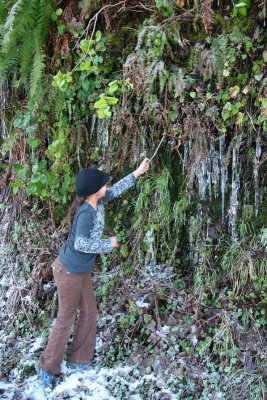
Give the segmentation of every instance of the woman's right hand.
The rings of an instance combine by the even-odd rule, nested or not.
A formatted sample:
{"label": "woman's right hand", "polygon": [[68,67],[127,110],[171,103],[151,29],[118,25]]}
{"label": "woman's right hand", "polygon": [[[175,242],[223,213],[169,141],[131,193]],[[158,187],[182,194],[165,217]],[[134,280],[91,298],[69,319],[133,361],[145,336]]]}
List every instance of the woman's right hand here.
{"label": "woman's right hand", "polygon": [[116,236],[112,237],[110,237],[111,242],[113,247],[118,248],[119,247],[119,243]]}

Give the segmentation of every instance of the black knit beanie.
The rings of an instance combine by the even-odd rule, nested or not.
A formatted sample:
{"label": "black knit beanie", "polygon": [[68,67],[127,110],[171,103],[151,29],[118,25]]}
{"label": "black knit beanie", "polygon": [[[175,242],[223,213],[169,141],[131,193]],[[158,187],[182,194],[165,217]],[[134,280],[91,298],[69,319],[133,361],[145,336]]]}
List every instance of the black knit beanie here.
{"label": "black knit beanie", "polygon": [[109,178],[109,173],[107,173],[103,172],[96,168],[90,167],[80,171],[76,177],[75,184],[75,188],[77,196],[82,197],[88,196],[95,193],[108,182]]}

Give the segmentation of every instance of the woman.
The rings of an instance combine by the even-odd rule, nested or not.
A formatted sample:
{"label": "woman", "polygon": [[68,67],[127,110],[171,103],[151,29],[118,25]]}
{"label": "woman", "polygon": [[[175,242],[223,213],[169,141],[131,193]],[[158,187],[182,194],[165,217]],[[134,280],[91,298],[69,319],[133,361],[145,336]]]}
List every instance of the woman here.
{"label": "woman", "polygon": [[147,171],[149,167],[149,159],[145,158],[137,169],[120,180],[108,190],[106,185],[110,175],[95,168],[87,168],[80,171],[76,178],[75,187],[77,197],[70,208],[67,215],[67,221],[72,224],[68,237],[59,251],[59,255],[52,264],[53,273],[58,292],[58,312],[56,322],[51,332],[48,343],[39,360],[35,365],[36,370],[42,383],[51,388],[55,386],[56,375],[60,373],[60,365],[63,359],[66,345],[69,339],[78,308],[80,310],[72,343],[67,355],[67,367],[76,370],[86,370],[92,367],[96,342],[97,315],[98,311],[93,287],[91,274],[97,254],[111,252],[114,248],[118,248],[119,244],[115,236],[105,239],[101,238],[104,226],[104,208],[103,204],[118,196],[136,183],[136,178]]}

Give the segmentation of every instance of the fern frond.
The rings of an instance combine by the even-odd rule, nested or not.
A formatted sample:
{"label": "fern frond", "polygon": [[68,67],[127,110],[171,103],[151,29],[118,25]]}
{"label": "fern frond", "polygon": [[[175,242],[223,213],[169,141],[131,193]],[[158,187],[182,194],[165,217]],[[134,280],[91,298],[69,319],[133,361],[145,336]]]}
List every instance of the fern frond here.
{"label": "fern frond", "polygon": [[20,57],[19,52],[15,49],[16,50],[9,49],[8,53],[4,54],[0,52],[0,78],[2,83],[5,80],[7,75],[12,71],[14,71],[19,61]]}
{"label": "fern frond", "polygon": [[13,0],[9,0],[5,1],[1,1],[0,4],[0,24],[2,24],[6,21],[8,14],[9,11],[13,3]]}
{"label": "fern frond", "polygon": [[25,39],[22,44],[21,48],[20,59],[20,66],[19,68],[20,74],[23,78],[25,83],[27,82],[30,76],[31,72],[31,64],[29,63],[29,59],[32,55],[33,49],[32,51],[33,43],[31,35],[27,40]]}
{"label": "fern frond", "polygon": [[173,72],[168,80],[168,89],[170,93],[173,93],[174,97],[175,98],[180,97],[180,99],[183,95],[185,87],[185,80],[183,74],[183,72],[181,68],[178,68],[180,69],[176,72]]}
{"label": "fern frond", "polygon": [[2,42],[4,46],[10,41],[10,37],[13,30],[13,27],[16,16],[19,10],[22,8],[23,4],[23,0],[18,0],[12,7],[7,17],[4,27],[6,31],[6,32],[3,38],[3,42]]}
{"label": "fern frond", "polygon": [[30,96],[33,97],[36,93],[37,88],[42,76],[43,72],[45,68],[45,55],[40,45],[38,36],[36,32],[34,32],[34,39],[33,43],[34,55],[33,62],[30,79]]}
{"label": "fern frond", "polygon": [[0,54],[0,70],[1,76],[5,77],[10,73],[14,74],[18,72],[22,82],[25,86],[25,88],[30,90],[30,96],[34,96],[37,92],[38,85],[41,80],[43,72],[45,68],[45,57],[44,46],[48,33],[49,25],[51,20],[52,4],[52,0],[17,0],[10,10],[7,17],[4,25],[0,26],[0,34],[2,37],[2,48]]}
{"label": "fern frond", "polygon": [[58,121],[60,117],[61,114],[65,114],[64,113],[67,109],[67,101],[64,94],[62,92],[58,92],[55,94],[54,92],[54,97],[53,102],[54,106],[53,110],[51,110],[55,119],[56,120]]}
{"label": "fern frond", "polygon": [[212,0],[201,0],[201,5],[203,16],[202,15],[203,21],[203,23],[205,28],[205,32],[208,33],[208,32],[211,27],[213,23],[213,17],[214,13],[211,7]]}
{"label": "fern frond", "polygon": [[46,39],[48,34],[49,26],[51,19],[51,15],[53,11],[53,10],[52,6],[50,2],[46,0],[40,0],[37,4],[37,24],[36,28],[38,31],[39,37],[41,42],[44,43]]}

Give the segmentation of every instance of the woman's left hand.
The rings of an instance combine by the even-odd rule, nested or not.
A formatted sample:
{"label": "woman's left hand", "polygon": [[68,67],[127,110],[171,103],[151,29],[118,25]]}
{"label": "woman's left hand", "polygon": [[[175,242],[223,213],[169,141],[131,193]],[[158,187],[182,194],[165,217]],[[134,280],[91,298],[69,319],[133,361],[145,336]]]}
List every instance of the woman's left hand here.
{"label": "woman's left hand", "polygon": [[144,174],[149,168],[150,159],[149,158],[145,158],[141,163],[137,169],[133,172],[134,176],[137,177],[140,175]]}

